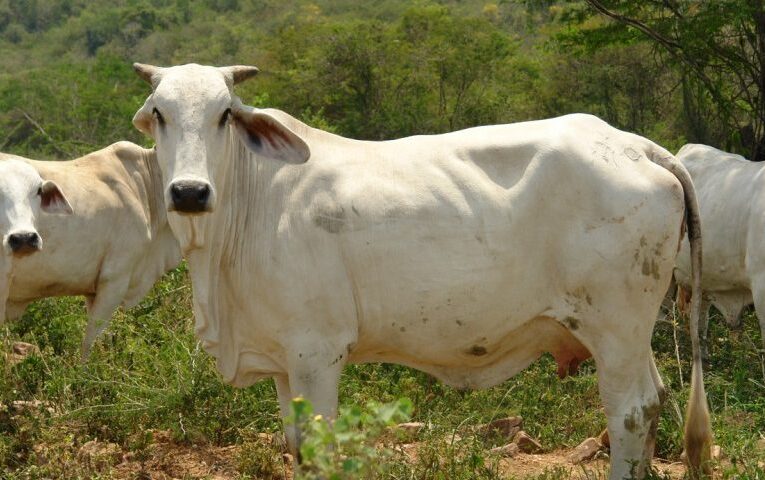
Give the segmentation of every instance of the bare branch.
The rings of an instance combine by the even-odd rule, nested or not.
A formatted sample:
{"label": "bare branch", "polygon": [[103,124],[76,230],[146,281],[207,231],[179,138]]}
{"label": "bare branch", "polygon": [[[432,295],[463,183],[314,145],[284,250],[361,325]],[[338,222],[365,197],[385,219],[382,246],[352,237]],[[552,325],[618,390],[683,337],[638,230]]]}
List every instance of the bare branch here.
{"label": "bare branch", "polygon": [[44,129],[40,124],[25,111],[21,109],[18,109],[26,119],[28,121],[50,142],[50,144],[57,152],[65,157],[71,158],[73,155],[63,150],[58,146],[56,142]]}
{"label": "bare branch", "polygon": [[598,0],[586,0],[593,8],[602,14],[624,24],[632,26],[663,45],[668,49],[673,50],[682,50],[682,46],[677,42],[662,35],[644,23],[636,19],[625,16],[612,11],[607,8]]}

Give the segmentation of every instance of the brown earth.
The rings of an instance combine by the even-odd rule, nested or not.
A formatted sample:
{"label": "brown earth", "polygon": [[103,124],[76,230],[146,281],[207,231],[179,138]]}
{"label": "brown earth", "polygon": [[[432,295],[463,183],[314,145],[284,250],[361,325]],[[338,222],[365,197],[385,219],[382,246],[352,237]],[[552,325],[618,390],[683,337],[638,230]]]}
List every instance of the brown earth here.
{"label": "brown earth", "polygon": [[[152,444],[139,453],[125,453],[109,470],[108,478],[131,480],[156,480],[189,479],[231,480],[240,478],[238,464],[242,451],[242,446],[183,445],[173,442],[169,434],[162,432],[155,432]],[[572,465],[568,459],[571,449],[538,454],[517,453],[513,458],[500,458],[500,471],[514,478],[522,478],[540,475],[546,471],[563,469],[572,480],[607,479],[608,460],[605,456],[579,465]],[[653,465],[659,472],[668,474],[673,479],[681,479],[686,469],[681,463],[671,463],[655,458]],[[292,480],[293,476],[290,464],[282,462],[280,466],[281,472],[267,478],[271,480],[279,479]],[[409,457],[416,451],[416,444],[401,445]]]}

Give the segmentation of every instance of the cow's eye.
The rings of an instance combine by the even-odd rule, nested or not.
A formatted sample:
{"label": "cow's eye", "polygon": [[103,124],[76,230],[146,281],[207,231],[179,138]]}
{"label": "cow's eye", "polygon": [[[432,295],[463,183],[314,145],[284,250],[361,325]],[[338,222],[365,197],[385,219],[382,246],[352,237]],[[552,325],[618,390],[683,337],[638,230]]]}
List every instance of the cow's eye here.
{"label": "cow's eye", "polygon": [[155,108],[154,108],[152,112],[152,113],[154,117],[160,125],[163,125],[165,122],[163,117],[159,111]]}
{"label": "cow's eye", "polygon": [[220,128],[224,127],[230,118],[231,114],[231,109],[229,108],[224,111],[224,112],[221,117],[219,123],[219,128]]}

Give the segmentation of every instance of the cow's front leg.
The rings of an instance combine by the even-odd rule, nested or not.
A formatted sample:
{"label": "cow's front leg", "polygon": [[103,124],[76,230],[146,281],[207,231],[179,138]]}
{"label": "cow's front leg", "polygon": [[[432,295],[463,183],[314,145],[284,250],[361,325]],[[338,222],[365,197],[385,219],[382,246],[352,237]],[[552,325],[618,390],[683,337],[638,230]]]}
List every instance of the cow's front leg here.
{"label": "cow's front leg", "polygon": [[756,315],[757,316],[761,332],[761,338],[763,351],[765,352],[765,276],[760,276],[752,280],[752,289],[753,299]]}
{"label": "cow's front leg", "polygon": [[107,276],[101,278],[96,286],[96,294],[88,299],[86,303],[88,314],[88,321],[82,345],[81,361],[84,363],[88,360],[95,342],[98,337],[108,326],[111,321],[113,313],[122,302],[129,286],[129,276],[123,275],[111,279]]}
{"label": "cow's front leg", "polygon": [[[286,391],[283,381],[277,381],[277,386],[282,413],[290,412],[289,407],[292,398],[301,397],[307,400],[312,404],[314,415],[320,415],[327,421],[332,421],[337,413],[339,379],[345,362],[346,352],[341,349],[308,347],[310,348],[296,348],[291,353],[287,378],[288,391]],[[285,431],[290,450],[294,454],[299,453],[302,433],[299,425],[285,426]]]}
{"label": "cow's front leg", "polygon": [[[291,414],[291,403],[294,397],[291,393],[288,376],[286,374],[282,375],[278,375],[274,377],[281,417],[283,421]],[[295,426],[284,423],[284,431],[288,452],[296,459],[298,458],[297,453],[296,437],[297,435]]]}
{"label": "cow's front leg", "polygon": [[2,250],[0,248],[0,324],[5,323],[7,319],[7,312],[6,308],[10,291],[11,278],[10,263],[10,259],[4,258]]}

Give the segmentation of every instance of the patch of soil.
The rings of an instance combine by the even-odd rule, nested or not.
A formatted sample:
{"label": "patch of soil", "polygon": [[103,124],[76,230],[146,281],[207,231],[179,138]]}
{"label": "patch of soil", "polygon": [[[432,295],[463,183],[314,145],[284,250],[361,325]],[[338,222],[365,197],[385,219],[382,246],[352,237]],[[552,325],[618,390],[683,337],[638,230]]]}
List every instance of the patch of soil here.
{"label": "patch of soil", "polygon": [[[154,435],[154,442],[142,452],[124,454],[121,462],[111,469],[111,478],[123,480],[166,480],[203,478],[213,480],[234,480],[242,477],[237,470],[237,460],[241,452],[241,447],[236,445],[219,447],[210,445],[187,445],[174,443],[170,437],[157,431]],[[514,457],[497,459],[502,473],[513,478],[522,478],[539,476],[546,471],[561,469],[567,472],[567,478],[574,480],[606,479],[608,475],[609,461],[607,457],[598,458],[573,466],[568,457],[573,449],[537,454],[517,453]],[[686,469],[682,463],[653,459],[653,465],[661,474],[667,474],[673,479],[682,479]],[[397,449],[403,451],[412,462],[416,459],[417,444],[400,444]],[[292,480],[293,476],[290,465],[285,463],[282,475],[270,479]]]}
{"label": "patch of soil", "polygon": [[[231,480],[241,478],[237,470],[237,461],[240,451],[240,446],[186,445],[173,442],[169,435],[162,432],[156,432],[152,443],[142,452],[123,454],[122,462],[111,469],[111,478],[129,480],[159,480],[192,479],[202,478],[210,480]],[[274,478],[292,479],[291,466],[285,464],[283,476]]]}
{"label": "patch of soil", "polygon": [[[521,453],[511,458],[504,458],[500,460],[500,472],[519,478],[538,476],[548,470],[562,469],[568,472],[568,478],[575,480],[608,479],[609,462],[608,458],[603,458],[587,461],[579,465],[574,465],[569,461],[568,456],[572,450],[559,450],[542,454],[527,454]],[[652,464],[655,469],[663,474],[667,474],[673,479],[682,479],[685,472],[685,466],[680,462],[671,463],[654,457]]]}

